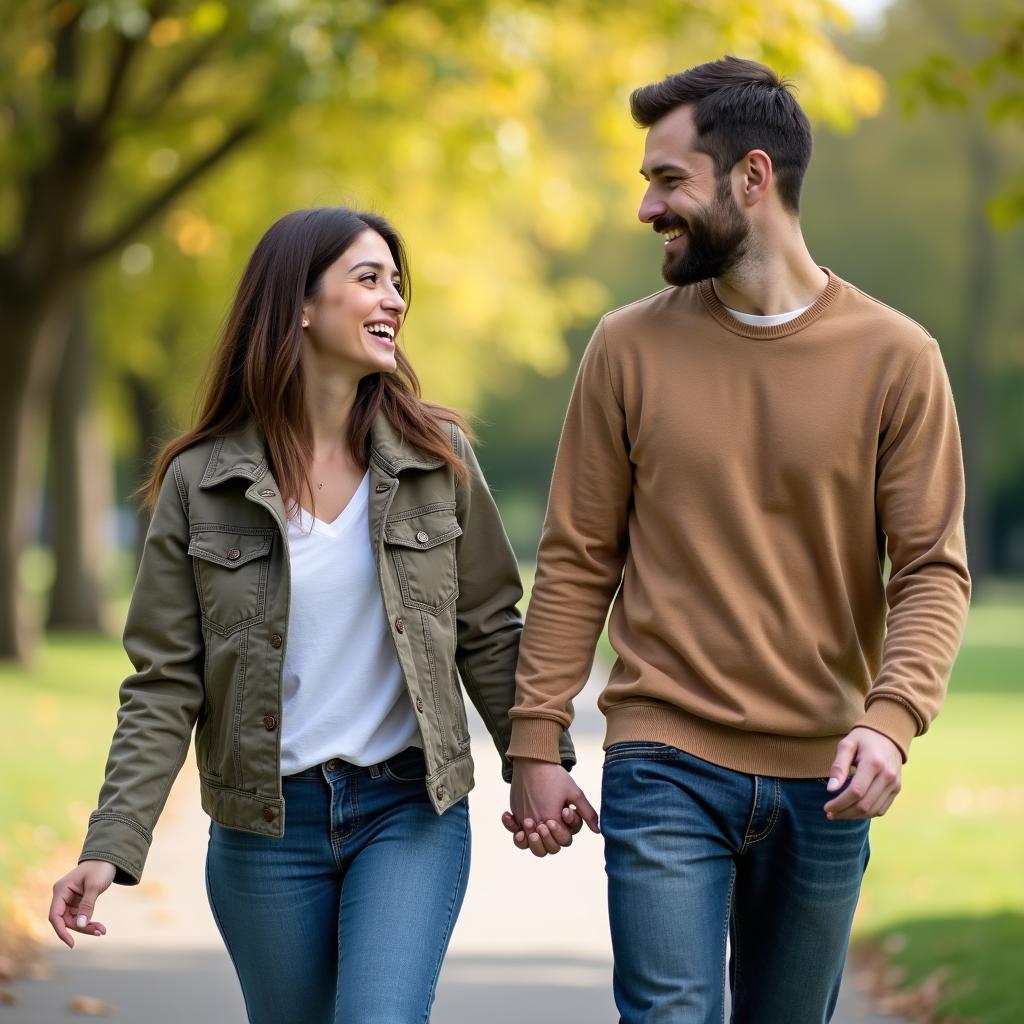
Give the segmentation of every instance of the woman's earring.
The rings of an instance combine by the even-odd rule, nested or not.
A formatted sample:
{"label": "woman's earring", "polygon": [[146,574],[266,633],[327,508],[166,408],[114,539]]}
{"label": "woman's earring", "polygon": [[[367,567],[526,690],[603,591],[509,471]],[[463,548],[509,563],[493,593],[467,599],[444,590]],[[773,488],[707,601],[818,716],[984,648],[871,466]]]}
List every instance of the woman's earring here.
{"label": "woman's earring", "polygon": [[309,323],[308,319],[304,318],[303,318],[302,322],[302,326],[303,328],[307,328],[309,327]]}

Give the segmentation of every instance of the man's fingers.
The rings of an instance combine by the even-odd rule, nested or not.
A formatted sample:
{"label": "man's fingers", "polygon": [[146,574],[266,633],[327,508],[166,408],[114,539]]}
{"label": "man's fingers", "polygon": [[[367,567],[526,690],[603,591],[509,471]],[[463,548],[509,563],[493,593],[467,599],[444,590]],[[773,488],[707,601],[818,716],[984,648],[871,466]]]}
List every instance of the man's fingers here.
{"label": "man's fingers", "polygon": [[849,776],[857,748],[856,741],[846,738],[838,744],[836,756],[830,771],[830,776],[827,785],[828,792],[836,792],[843,786]]}
{"label": "man's fingers", "polygon": [[567,847],[571,845],[573,841],[573,834],[569,828],[562,822],[555,820],[550,820],[545,823],[549,832],[554,838],[560,847]]}
{"label": "man's fingers", "polygon": [[501,820],[504,826],[509,832],[514,834],[521,831],[521,827],[516,819],[510,812],[507,811],[503,813]]}
{"label": "man's fingers", "polygon": [[569,806],[562,808],[562,819],[569,831],[574,835],[578,834],[584,825],[583,820],[574,807]]}
{"label": "man's fingers", "polygon": [[593,833],[599,833],[599,822],[597,812],[589,802],[583,792],[579,791],[574,797],[572,802],[575,807]]}
{"label": "man's fingers", "polygon": [[513,840],[515,846],[521,850],[527,850],[529,847],[528,840],[524,831],[519,831],[514,835]]}
{"label": "man's fingers", "polygon": [[874,776],[870,771],[860,767],[856,773],[853,780],[839,796],[825,804],[824,809],[828,817],[832,818],[849,816],[845,813],[857,805],[864,797],[874,780]]}

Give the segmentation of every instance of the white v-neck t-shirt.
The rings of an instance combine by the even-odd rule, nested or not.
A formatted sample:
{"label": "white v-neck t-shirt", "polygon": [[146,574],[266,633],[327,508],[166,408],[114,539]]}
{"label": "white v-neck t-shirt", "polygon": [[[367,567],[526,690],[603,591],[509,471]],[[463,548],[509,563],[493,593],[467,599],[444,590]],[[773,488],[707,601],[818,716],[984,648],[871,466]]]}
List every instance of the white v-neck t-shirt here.
{"label": "white v-neck t-shirt", "polygon": [[370,539],[368,514],[369,476],[367,472],[348,505],[332,523],[323,522],[296,505],[289,510],[288,542],[291,571],[291,599],[283,682],[281,773],[287,776],[335,757],[363,766],[381,762],[410,746],[422,746],[415,715],[389,630]]}

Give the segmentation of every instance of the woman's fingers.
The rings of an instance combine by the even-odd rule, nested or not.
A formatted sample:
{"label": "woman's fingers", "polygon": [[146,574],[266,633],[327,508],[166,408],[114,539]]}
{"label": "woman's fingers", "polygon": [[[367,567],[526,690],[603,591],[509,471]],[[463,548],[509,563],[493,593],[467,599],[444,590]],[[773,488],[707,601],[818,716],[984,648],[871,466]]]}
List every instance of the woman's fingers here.
{"label": "woman's fingers", "polygon": [[70,948],[74,948],[74,938],[69,933],[65,917],[67,913],[67,898],[66,887],[62,886],[62,880],[54,885],[54,893],[49,912],[48,919],[59,939]]}

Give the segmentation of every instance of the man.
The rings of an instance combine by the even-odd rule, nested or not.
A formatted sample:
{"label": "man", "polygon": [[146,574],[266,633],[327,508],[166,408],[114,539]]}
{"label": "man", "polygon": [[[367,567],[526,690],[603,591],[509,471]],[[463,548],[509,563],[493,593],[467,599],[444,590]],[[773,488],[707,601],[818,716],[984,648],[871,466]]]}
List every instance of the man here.
{"label": "man", "polygon": [[[630,98],[634,120],[647,130],[642,173],[648,184],[638,215],[663,239],[665,290],[604,316],[583,358],[562,433],[520,657],[510,756],[515,760],[509,827],[519,846],[542,856],[570,843],[582,816],[596,829],[594,811],[559,763],[558,740],[572,718],[571,700],[585,683],[610,602],[609,638],[618,656],[599,704],[607,719],[602,807],[617,1003],[623,1024],[684,1024],[722,1020],[725,985],[731,986],[734,1022],[819,1024],[832,1016],[868,848],[868,822],[892,806],[911,741],[926,730],[941,705],[971,593],[962,530],[963,474],[956,416],[938,345],[923,328],[813,262],[801,233],[798,196],[813,144],[808,120],[784,82],[765,66],[730,56],[641,88]],[[726,935],[733,951],[725,979]]]}

